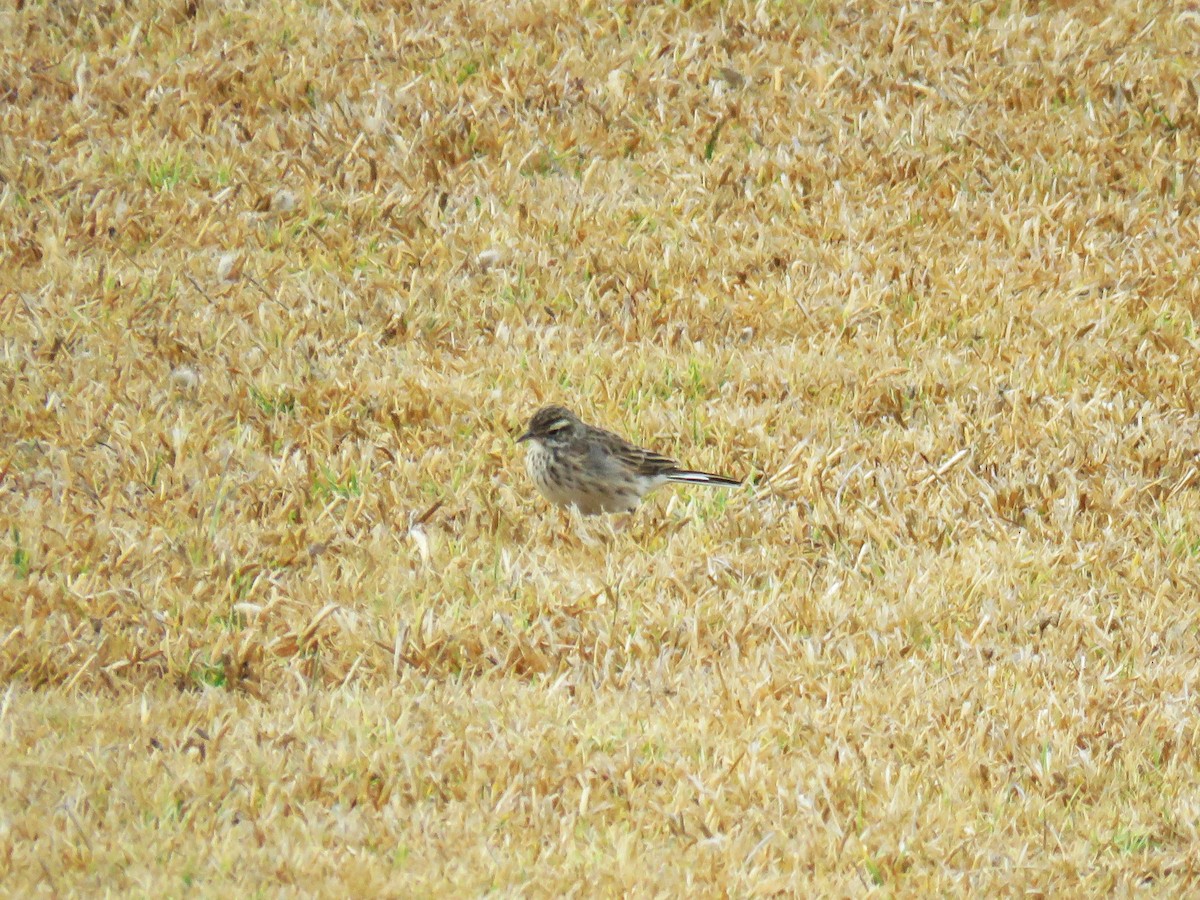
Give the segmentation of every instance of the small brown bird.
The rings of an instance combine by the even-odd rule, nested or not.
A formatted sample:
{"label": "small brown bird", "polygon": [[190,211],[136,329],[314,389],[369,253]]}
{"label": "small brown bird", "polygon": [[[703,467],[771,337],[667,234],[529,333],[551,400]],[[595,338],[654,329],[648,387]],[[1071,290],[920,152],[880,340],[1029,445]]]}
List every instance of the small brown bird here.
{"label": "small brown bird", "polygon": [[630,512],[649,490],[669,482],[735,487],[741,484],[739,480],[699,471],[681,469],[674,460],[633,445],[615,433],[588,425],[563,406],[549,406],[538,411],[532,418],[527,430],[516,441],[531,441],[526,457],[527,471],[543,495],[554,504],[562,506],[574,505],[584,514]]}

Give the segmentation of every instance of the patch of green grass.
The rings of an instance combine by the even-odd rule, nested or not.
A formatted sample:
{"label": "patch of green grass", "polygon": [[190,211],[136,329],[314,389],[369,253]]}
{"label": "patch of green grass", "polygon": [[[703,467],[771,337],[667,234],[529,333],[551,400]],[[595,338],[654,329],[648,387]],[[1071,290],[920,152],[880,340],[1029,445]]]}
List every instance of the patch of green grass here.
{"label": "patch of green grass", "polygon": [[14,526],[11,531],[15,547],[11,559],[11,563],[18,578],[23,579],[27,578],[30,570],[31,559],[29,554],[21,545],[21,538],[19,530]]}
{"label": "patch of green grass", "polygon": [[1136,830],[1131,828],[1123,828],[1116,832],[1112,840],[1112,846],[1120,852],[1124,854],[1141,853],[1151,849],[1158,844],[1148,832]]}
{"label": "patch of green grass", "polygon": [[349,499],[361,496],[363,488],[358,472],[352,468],[345,474],[340,476],[336,475],[329,467],[322,465],[320,473],[315,478],[310,492],[313,497],[320,499],[326,499],[334,497],[342,499]]}
{"label": "patch of green grass", "polygon": [[262,390],[252,385],[249,389],[250,397],[258,408],[266,415],[273,416],[281,414],[290,415],[294,413],[296,404],[294,395],[285,389]]}
{"label": "patch of green grass", "polygon": [[163,454],[156,452],[152,467],[146,482],[149,488],[154,489],[157,485],[158,477],[164,458]]}
{"label": "patch of green grass", "polygon": [[215,663],[201,663],[193,668],[190,673],[193,680],[198,686],[224,687],[228,681],[224,663],[219,661]]}
{"label": "patch of green grass", "polygon": [[145,165],[144,170],[145,176],[150,187],[157,192],[168,191],[177,186],[190,180],[194,171],[190,162],[180,154],[168,158],[151,161]]}
{"label": "patch of green grass", "polygon": [[881,886],[885,883],[885,877],[881,866],[875,861],[869,857],[865,857],[864,862],[871,880],[874,885]]}
{"label": "patch of green grass", "polygon": [[718,140],[727,120],[723,118],[719,120],[710,132],[703,151],[704,158],[706,162],[710,162],[713,158]]}
{"label": "patch of green grass", "polygon": [[472,60],[465,63],[459,71],[456,82],[460,85],[479,72],[480,67],[477,61]]}

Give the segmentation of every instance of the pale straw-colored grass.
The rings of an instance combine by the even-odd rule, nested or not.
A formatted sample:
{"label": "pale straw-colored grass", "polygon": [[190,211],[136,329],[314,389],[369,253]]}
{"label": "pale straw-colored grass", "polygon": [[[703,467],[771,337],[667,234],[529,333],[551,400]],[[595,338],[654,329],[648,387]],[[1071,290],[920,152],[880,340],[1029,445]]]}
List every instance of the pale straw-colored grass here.
{"label": "pale straw-colored grass", "polygon": [[[1185,3],[444,3],[23,2],[0,9],[0,876],[12,894],[509,894],[888,894],[1188,892],[1200,871],[1197,717],[1200,484],[1196,483],[1200,12]],[[750,476],[736,492],[665,489],[616,526],[555,511],[530,489],[513,436],[538,404],[554,400],[700,468]]]}

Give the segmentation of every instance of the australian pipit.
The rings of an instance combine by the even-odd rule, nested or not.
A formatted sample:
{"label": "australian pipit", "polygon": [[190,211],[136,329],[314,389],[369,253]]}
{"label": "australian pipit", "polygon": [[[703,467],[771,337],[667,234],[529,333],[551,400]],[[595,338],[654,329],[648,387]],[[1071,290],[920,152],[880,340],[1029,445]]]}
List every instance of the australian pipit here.
{"label": "australian pipit", "polygon": [[527,431],[516,440],[531,442],[526,457],[526,470],[543,495],[554,504],[562,506],[574,505],[584,514],[630,512],[649,490],[669,482],[734,487],[742,482],[723,476],[680,468],[674,460],[633,445],[615,433],[588,425],[563,406],[549,406],[538,411],[531,420]]}

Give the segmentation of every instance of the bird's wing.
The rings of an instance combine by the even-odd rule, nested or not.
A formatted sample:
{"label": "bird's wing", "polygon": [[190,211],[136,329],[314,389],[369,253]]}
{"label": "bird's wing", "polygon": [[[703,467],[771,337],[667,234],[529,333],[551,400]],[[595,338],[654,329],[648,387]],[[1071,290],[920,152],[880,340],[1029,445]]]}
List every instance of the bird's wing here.
{"label": "bird's wing", "polygon": [[644,477],[654,477],[668,474],[679,469],[676,461],[668,457],[634,445],[614,433],[605,431],[604,435],[607,448],[618,463],[629,471]]}

